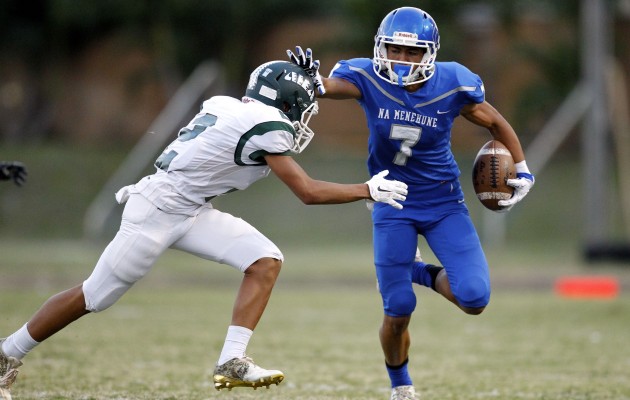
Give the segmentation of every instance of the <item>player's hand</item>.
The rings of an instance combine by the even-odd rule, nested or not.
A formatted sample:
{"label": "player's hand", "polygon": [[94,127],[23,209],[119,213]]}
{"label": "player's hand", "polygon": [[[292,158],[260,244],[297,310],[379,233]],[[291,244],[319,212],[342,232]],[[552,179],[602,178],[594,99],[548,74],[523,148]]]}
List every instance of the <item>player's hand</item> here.
{"label": "player's hand", "polygon": [[320,60],[313,60],[312,52],[311,48],[307,48],[305,53],[300,46],[296,46],[296,51],[294,54],[291,50],[287,50],[287,54],[289,57],[291,62],[302,68],[313,80],[315,87],[318,91],[319,95],[324,95],[326,91],[319,71],[320,64]]}
{"label": "player's hand", "polygon": [[387,169],[379,173],[366,182],[369,188],[370,195],[373,201],[386,203],[399,210],[404,207],[396,201],[404,201],[408,192],[406,183],[394,180],[387,180],[383,178],[390,172]]}
{"label": "player's hand", "polygon": [[25,183],[26,179],[27,173],[26,167],[22,163],[18,162],[0,162],[0,180],[13,180],[16,185],[21,186]]}
{"label": "player's hand", "polygon": [[528,193],[535,183],[535,179],[533,175],[528,173],[517,173],[516,179],[508,179],[506,184],[515,188],[514,192],[511,198],[506,200],[500,200],[498,203],[499,206],[506,207],[500,211],[503,212],[507,211],[514,205],[523,199]]}

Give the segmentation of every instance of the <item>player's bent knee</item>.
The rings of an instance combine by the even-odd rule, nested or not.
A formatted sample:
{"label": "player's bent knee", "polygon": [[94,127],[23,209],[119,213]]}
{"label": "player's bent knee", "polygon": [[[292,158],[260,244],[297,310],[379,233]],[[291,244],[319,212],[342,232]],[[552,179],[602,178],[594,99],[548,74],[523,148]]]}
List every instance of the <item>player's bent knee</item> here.
{"label": "player's bent knee", "polygon": [[277,276],[281,269],[282,265],[282,261],[278,259],[269,257],[265,257],[260,259],[255,262],[245,270],[245,273],[257,273],[268,274]]}
{"label": "player's bent knee", "polygon": [[398,291],[393,291],[386,297],[384,297],[384,310],[386,315],[394,317],[402,317],[411,315],[415,309],[417,300],[413,290],[402,290]]}
{"label": "player's bent knee", "polygon": [[120,281],[118,285],[100,286],[93,286],[88,279],[83,285],[83,291],[85,302],[85,309],[90,312],[95,313],[106,310],[121,298],[132,285]]}
{"label": "player's bent knee", "polygon": [[482,312],[489,302],[491,290],[487,281],[478,277],[470,277],[460,282],[454,295],[461,308],[468,314],[478,315]]}
{"label": "player's bent knee", "polygon": [[383,322],[383,329],[386,329],[392,333],[393,335],[398,336],[402,335],[408,328],[409,323],[411,318],[410,316],[404,317],[394,317],[385,315]]}
{"label": "player's bent knee", "polygon": [[468,307],[460,307],[466,314],[471,315],[478,315],[482,313],[485,309],[485,307],[470,308]]}
{"label": "player's bent knee", "polygon": [[278,275],[282,267],[282,261],[278,259],[274,258],[270,258],[271,262],[269,263],[269,267],[272,273]]}

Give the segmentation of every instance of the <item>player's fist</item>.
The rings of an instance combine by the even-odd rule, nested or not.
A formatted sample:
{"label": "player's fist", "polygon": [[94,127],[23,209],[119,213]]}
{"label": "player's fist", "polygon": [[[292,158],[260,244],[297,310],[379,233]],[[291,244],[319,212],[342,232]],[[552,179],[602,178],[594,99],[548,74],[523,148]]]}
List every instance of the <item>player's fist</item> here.
{"label": "player's fist", "polygon": [[16,185],[21,186],[25,183],[26,179],[27,173],[26,167],[22,163],[18,162],[6,162],[0,161],[0,180],[13,180]]}
{"label": "player's fist", "polygon": [[533,186],[535,182],[535,179],[533,175],[529,173],[517,173],[516,179],[507,179],[507,185],[514,187],[514,192],[511,198],[506,200],[499,200],[498,205],[506,208],[506,210],[510,208],[525,197]]}

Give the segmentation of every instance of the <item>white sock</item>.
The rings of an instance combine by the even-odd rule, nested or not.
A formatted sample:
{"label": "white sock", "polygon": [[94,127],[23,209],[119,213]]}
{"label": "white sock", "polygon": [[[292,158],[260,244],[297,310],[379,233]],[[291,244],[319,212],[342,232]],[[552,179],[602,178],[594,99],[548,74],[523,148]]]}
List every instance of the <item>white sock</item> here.
{"label": "white sock", "polygon": [[36,347],[39,343],[32,338],[27,329],[27,324],[24,324],[23,327],[8,337],[2,344],[2,350],[7,356],[14,357],[20,360],[26,356],[32,349]]}
{"label": "white sock", "polygon": [[247,328],[238,326],[229,326],[227,334],[221,354],[217,365],[221,365],[234,358],[240,358],[244,356],[249,341],[253,333],[253,331]]}

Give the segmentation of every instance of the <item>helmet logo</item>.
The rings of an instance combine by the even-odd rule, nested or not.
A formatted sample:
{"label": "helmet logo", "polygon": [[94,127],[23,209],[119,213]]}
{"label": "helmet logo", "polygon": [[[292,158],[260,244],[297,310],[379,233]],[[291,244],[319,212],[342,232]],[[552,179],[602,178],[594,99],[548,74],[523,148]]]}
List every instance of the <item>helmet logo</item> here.
{"label": "helmet logo", "polygon": [[418,37],[419,36],[415,33],[407,32],[394,32],[393,35],[394,38],[400,38],[417,39]]}
{"label": "helmet logo", "polygon": [[301,74],[294,72],[290,72],[285,75],[284,80],[291,81],[302,87],[309,95],[310,99],[313,100],[314,98],[314,92],[311,86],[311,81]]}

